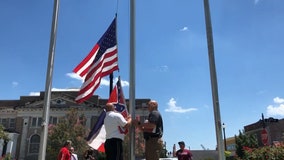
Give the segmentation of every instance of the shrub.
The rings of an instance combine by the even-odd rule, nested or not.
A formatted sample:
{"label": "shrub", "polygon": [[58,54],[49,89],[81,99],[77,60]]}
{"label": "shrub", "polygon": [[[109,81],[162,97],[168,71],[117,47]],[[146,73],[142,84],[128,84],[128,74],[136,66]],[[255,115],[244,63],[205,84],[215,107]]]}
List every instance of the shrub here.
{"label": "shrub", "polygon": [[238,160],[242,159],[243,160],[283,160],[284,158],[284,145],[282,144],[278,146],[266,146],[258,148],[254,148],[244,147],[243,146],[244,152],[243,158],[235,158]]}

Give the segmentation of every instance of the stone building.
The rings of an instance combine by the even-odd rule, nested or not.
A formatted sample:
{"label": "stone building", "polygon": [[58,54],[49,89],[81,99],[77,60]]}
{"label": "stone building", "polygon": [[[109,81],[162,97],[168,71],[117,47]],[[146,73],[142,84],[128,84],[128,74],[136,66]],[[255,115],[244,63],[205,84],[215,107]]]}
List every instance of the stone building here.
{"label": "stone building", "polygon": [[[41,92],[39,96],[21,96],[19,100],[0,100],[0,123],[5,127],[5,131],[8,132],[11,140],[8,144],[4,144],[3,140],[0,140],[0,157],[6,153],[10,153],[12,157],[20,160],[29,159],[37,159],[39,153],[40,143],[40,139],[42,127],[41,126],[43,120],[44,92]],[[78,92],[70,91],[57,91],[51,93],[49,116],[49,124],[55,124],[59,122],[61,117],[64,117],[68,111],[72,108],[78,109],[78,112],[84,114],[87,120],[85,126],[91,129],[95,123],[102,110],[108,99],[102,99],[96,95],[92,96],[89,100],[84,102],[78,105],[74,100]],[[143,120],[147,117],[148,113],[147,106],[147,102],[151,99],[135,99],[135,111],[136,115],[140,117],[141,120]],[[128,103],[128,100],[125,101]]]}
{"label": "stone building", "polygon": [[[264,146],[263,142],[263,138],[267,139],[267,144],[265,145],[272,145],[281,142],[283,142],[284,134],[284,119],[281,119],[279,120],[271,117],[266,119],[261,119],[255,123],[245,126],[244,125],[244,130],[246,134],[252,134],[256,135],[258,141],[258,145],[260,146]],[[262,133],[264,129],[266,130],[267,134],[263,135]]]}

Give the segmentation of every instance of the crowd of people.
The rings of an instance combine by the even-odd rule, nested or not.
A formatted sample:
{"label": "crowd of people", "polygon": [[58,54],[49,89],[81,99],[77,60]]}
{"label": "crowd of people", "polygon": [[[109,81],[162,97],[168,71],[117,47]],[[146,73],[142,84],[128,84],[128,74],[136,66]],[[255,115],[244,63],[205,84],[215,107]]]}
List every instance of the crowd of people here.
{"label": "crowd of people", "polygon": [[[159,160],[161,149],[159,142],[159,140],[163,135],[163,120],[161,115],[158,109],[158,103],[154,100],[150,100],[148,104],[148,109],[149,113],[148,118],[143,122],[138,121],[140,120],[134,119],[134,120],[129,116],[125,118],[119,113],[115,109],[115,105],[111,103],[107,103],[105,108],[106,110],[106,116],[104,122],[106,133],[106,140],[104,144],[106,157],[107,160],[123,160],[123,142],[125,134],[122,132],[121,128],[126,130],[129,126],[133,125],[141,130],[143,134],[145,141],[145,156],[146,160]],[[71,141],[67,140],[63,147],[61,149],[58,155],[58,160],[78,160],[78,156],[74,151]],[[175,156],[180,160],[191,160],[192,155],[189,149],[185,149],[185,143],[182,141],[178,142],[180,149],[176,152]],[[89,148],[83,155],[85,159],[90,160],[95,160],[95,156],[93,154],[94,148]]]}
{"label": "crowd of people", "polygon": [[[147,119],[143,123],[136,119],[134,120],[129,116],[125,118],[119,113],[115,109],[115,105],[112,103],[107,103],[105,108],[106,110],[106,116],[104,122],[106,133],[106,140],[104,144],[106,157],[107,160],[123,160],[123,147],[122,143],[125,135],[122,131],[122,129],[126,129],[130,126],[133,125],[141,130],[143,134],[145,141],[145,156],[146,160],[159,160],[161,149],[159,142],[159,140],[163,135],[163,120],[161,115],[158,109],[158,103],[154,100],[150,100],[148,104],[148,108],[149,114]],[[58,155],[58,160],[78,160],[78,156],[74,151],[71,141],[67,140],[64,145],[61,149]],[[185,149],[185,143],[182,141],[178,142],[180,148],[174,155],[180,160],[192,160],[192,154],[189,149]],[[90,147],[83,155],[86,160],[95,160],[94,149]]]}

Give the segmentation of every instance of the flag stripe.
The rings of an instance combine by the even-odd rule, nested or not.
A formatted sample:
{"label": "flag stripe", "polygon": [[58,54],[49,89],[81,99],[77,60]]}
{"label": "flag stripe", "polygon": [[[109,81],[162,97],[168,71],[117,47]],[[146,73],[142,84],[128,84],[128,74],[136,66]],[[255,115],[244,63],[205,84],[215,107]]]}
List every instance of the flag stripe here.
{"label": "flag stripe", "polygon": [[87,138],[87,144],[91,147],[101,152],[104,152],[104,143],[106,138],[106,134],[104,124],[104,119],[106,115],[106,111],[104,110],[103,110],[100,115],[97,121],[89,134]]}
{"label": "flag stripe", "polygon": [[93,140],[92,139],[94,136],[102,126],[104,123],[104,119],[106,115],[106,111],[104,110],[103,110],[98,118],[96,123],[89,134],[88,138],[87,136],[87,141]]}
{"label": "flag stripe", "polygon": [[[86,76],[85,80],[86,80],[82,87],[81,86],[81,90],[84,90],[85,86],[87,86],[96,79],[100,77],[100,76],[104,76],[108,74],[112,71],[118,69],[117,63],[115,62],[110,62],[105,64],[108,66],[112,63],[113,66],[110,67],[112,68],[104,67],[104,65],[99,64],[94,68],[90,71],[90,73]],[[117,58],[115,58],[114,61],[117,61]],[[100,62],[103,63],[105,62]],[[104,69],[106,70],[103,70]]]}
{"label": "flag stripe", "polygon": [[77,74],[81,77],[84,77],[87,73],[91,65],[95,58],[97,51],[98,53],[99,46],[97,43],[94,47],[87,56],[88,57],[85,57],[83,61],[72,71]]}
{"label": "flag stripe", "polygon": [[[117,56],[114,60],[113,58],[114,62],[110,61],[112,62],[104,62],[109,59],[102,59],[104,60],[99,62],[101,63],[97,64],[93,69],[92,67],[90,71],[87,75],[85,79],[86,80],[82,87],[81,86],[81,91],[79,92],[83,92],[85,91],[84,89],[85,87],[91,85],[89,84],[94,85],[94,80],[107,75],[113,71],[114,70],[118,69],[117,64]],[[105,66],[109,66],[111,64],[115,65],[110,68],[104,67]],[[105,64],[102,64],[103,63]],[[103,70],[104,69],[106,70]]]}
{"label": "flag stripe", "polygon": [[[98,67],[96,71],[94,68],[95,73],[93,73],[91,77],[90,76],[86,82],[85,82],[81,88],[77,97],[75,100],[78,103],[80,103],[86,100],[92,96],[94,92],[99,86],[101,79],[101,77],[108,75],[114,71],[118,69],[117,63],[110,66],[108,64],[108,67],[104,67],[105,70],[102,70],[102,67],[99,68]],[[87,77],[86,78],[87,80]]]}
{"label": "flag stripe", "polygon": [[[94,72],[101,68],[107,67],[110,64],[117,64],[117,50],[115,49],[114,51],[108,53],[104,53],[106,54],[102,56],[100,60],[95,63],[97,64],[93,64],[91,68],[88,70],[90,70],[85,79],[87,79],[87,80],[92,76]],[[116,48],[116,46],[114,47]],[[100,68],[98,68],[99,66]],[[114,61],[111,61],[112,60]],[[111,63],[108,63],[109,62]]]}
{"label": "flag stripe", "polygon": [[98,130],[98,134],[96,135],[94,135],[93,139],[92,139],[89,141],[87,141],[87,144],[91,147],[101,152],[105,152],[104,145],[104,143],[106,138],[105,134],[106,135],[105,127],[103,124],[102,127]]}
{"label": "flag stripe", "polygon": [[104,34],[93,48],[89,54],[87,56],[73,71],[80,76],[85,78],[78,95],[75,100],[77,103],[81,103],[85,101],[91,97],[96,89],[100,86],[101,78],[110,74],[114,71],[119,69],[118,68],[117,43],[116,34],[116,17],[112,22],[112,23]]}

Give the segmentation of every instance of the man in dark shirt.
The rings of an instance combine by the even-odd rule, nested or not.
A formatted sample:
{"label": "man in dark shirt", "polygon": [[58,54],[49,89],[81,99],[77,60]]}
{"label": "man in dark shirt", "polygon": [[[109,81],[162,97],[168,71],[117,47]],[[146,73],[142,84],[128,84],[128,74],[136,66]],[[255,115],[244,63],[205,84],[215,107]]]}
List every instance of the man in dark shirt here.
{"label": "man in dark shirt", "polygon": [[146,140],[145,146],[145,150],[146,160],[159,160],[161,149],[162,149],[160,143],[159,145],[159,140],[163,135],[163,122],[162,117],[159,111],[158,110],[158,104],[156,101],[152,100],[148,102],[148,109],[149,113],[148,118],[142,125],[140,122],[137,122],[136,126],[140,128],[139,129],[143,131],[145,142]]}

